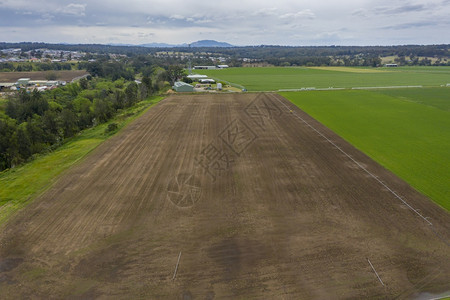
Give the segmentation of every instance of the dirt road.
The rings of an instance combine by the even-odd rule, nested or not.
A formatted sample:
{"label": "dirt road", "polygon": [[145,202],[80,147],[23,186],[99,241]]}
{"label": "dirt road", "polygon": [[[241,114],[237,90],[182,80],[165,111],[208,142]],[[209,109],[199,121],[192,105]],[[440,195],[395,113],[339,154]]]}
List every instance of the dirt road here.
{"label": "dirt road", "polygon": [[56,298],[60,299],[121,298],[219,299],[224,298],[292,299],[409,298],[424,292],[439,293],[450,291],[450,215],[280,96],[269,94],[171,95],[119,134],[102,145],[82,162],[70,170],[49,190],[0,229],[0,298]]}

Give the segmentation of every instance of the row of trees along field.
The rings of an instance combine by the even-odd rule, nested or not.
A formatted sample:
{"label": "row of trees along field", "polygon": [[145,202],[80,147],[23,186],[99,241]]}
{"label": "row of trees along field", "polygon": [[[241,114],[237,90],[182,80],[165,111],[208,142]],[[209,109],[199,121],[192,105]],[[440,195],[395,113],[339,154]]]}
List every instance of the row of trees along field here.
{"label": "row of trees along field", "polygon": [[42,63],[38,62],[34,63],[22,63],[0,62],[0,72],[20,72],[43,71],[48,71],[71,70],[76,67],[76,63]]}
{"label": "row of trees along field", "polygon": [[[85,65],[92,76],[56,89],[44,92],[21,90],[4,101],[0,102],[0,171],[13,167],[28,160],[38,153],[56,148],[69,138],[86,128],[92,127],[109,120],[120,110],[129,107],[168,86],[167,81],[171,79],[171,71],[172,67],[166,66],[166,70],[153,64],[144,58],[135,57],[134,59],[125,62],[109,61],[99,61]],[[141,84],[136,84],[134,74],[142,74]]]}

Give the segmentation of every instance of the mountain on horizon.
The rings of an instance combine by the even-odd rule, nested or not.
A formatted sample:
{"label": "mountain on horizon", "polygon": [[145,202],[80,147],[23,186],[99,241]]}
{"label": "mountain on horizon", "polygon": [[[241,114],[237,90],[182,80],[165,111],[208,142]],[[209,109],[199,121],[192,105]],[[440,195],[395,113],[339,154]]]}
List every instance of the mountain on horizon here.
{"label": "mountain on horizon", "polygon": [[234,46],[230,44],[225,42],[220,42],[213,40],[202,40],[195,42],[191,43],[191,47],[232,47]]}
{"label": "mountain on horizon", "polygon": [[[191,47],[234,47],[234,46],[228,43],[224,42],[220,42],[213,40],[200,40],[190,44]],[[160,43],[149,43],[147,44],[142,44],[138,46],[140,46],[154,48],[163,48],[182,47],[187,47],[190,45],[186,43],[176,45],[172,44]]]}
{"label": "mountain on horizon", "polygon": [[139,46],[153,48],[165,48],[180,47],[180,45],[176,45],[164,43],[149,43],[145,44],[141,44],[137,46]]}

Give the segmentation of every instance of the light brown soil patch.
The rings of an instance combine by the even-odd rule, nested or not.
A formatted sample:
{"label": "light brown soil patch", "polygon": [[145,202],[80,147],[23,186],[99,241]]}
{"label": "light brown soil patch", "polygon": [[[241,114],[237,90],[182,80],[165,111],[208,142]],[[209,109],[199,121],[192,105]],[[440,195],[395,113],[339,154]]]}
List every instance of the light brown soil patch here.
{"label": "light brown soil patch", "polygon": [[[269,94],[173,95],[154,107],[119,134],[102,145],[83,161],[69,171],[48,191],[0,229],[0,291],[5,299],[31,298],[80,299],[98,298],[147,299],[165,298],[174,299],[316,299],[409,298],[420,292],[440,293],[450,290],[449,214],[280,96]],[[428,224],[320,135],[296,116],[303,118],[398,193],[434,225]],[[381,284],[368,263],[369,258],[385,285]],[[182,252],[176,276],[172,281],[178,256]],[[292,108],[291,113],[281,103]]]}
{"label": "light brown soil patch", "polygon": [[50,74],[55,74],[57,80],[69,82],[73,80],[74,78],[82,76],[88,74],[85,70],[75,70],[71,71],[46,71],[24,72],[0,72],[0,82],[10,82],[12,83],[16,81],[21,78],[30,78],[30,80],[47,80],[47,76]]}

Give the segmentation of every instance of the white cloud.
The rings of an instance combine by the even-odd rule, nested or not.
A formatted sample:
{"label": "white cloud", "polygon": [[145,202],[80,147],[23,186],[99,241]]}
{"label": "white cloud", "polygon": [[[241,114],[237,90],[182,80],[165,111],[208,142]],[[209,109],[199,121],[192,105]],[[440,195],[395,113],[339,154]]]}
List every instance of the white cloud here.
{"label": "white cloud", "polygon": [[278,9],[274,7],[270,7],[268,8],[261,8],[251,13],[252,16],[262,16],[260,17],[269,16],[274,16],[278,14]]}
{"label": "white cloud", "polygon": [[[118,42],[139,44],[148,42],[177,43],[191,42],[200,39],[215,39],[239,45],[254,44],[280,44],[291,45],[328,44],[356,44],[427,43],[449,43],[447,18],[450,13],[450,0],[429,0],[425,2],[417,0],[343,0],[338,2],[322,0],[311,1],[307,0],[271,0],[250,0],[206,1],[196,4],[182,0],[157,1],[153,0],[69,0],[0,0],[0,36],[3,41],[33,41],[39,37],[40,41],[63,42],[107,42],[113,39]],[[44,25],[52,34],[36,35],[36,30],[43,32]],[[345,32],[336,28],[347,28]]]}
{"label": "white cloud", "polygon": [[296,13],[287,13],[280,16],[281,19],[295,19],[299,18],[304,19],[313,19],[317,16],[309,9],[304,9],[306,10],[299,11]]}
{"label": "white cloud", "polygon": [[85,14],[86,4],[77,4],[71,3],[65,7],[61,10],[61,12],[69,15],[80,16],[85,16]]}
{"label": "white cloud", "polygon": [[172,19],[179,20],[183,20],[187,19],[185,17],[181,15],[175,14],[176,15],[171,15],[170,18]]}

